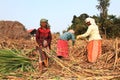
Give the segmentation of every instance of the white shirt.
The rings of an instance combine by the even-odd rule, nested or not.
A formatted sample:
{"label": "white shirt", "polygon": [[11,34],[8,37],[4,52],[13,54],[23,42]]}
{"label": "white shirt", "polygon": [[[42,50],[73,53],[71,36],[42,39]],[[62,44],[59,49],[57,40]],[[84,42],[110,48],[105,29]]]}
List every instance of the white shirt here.
{"label": "white shirt", "polygon": [[94,40],[101,40],[101,38],[98,27],[96,24],[93,24],[89,26],[87,30],[84,34],[80,35],[81,37],[85,37],[89,36],[89,41]]}

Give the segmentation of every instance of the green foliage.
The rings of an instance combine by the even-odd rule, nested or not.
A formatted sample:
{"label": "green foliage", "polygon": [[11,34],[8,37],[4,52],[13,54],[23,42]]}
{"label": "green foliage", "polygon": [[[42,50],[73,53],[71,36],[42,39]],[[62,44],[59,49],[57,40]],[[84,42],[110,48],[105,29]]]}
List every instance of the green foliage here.
{"label": "green foliage", "polygon": [[[118,18],[114,15],[108,15],[108,17],[105,22],[105,26],[104,29],[106,32],[106,36],[107,38],[111,38],[120,37],[120,20],[119,16]],[[71,29],[75,30],[75,35],[83,34],[85,31],[86,33],[87,27],[85,23],[85,19],[89,16],[88,15],[84,13],[85,14],[82,14],[79,16],[78,17],[74,15],[73,17],[72,24],[68,29],[68,30]],[[92,15],[94,16],[90,16],[95,19],[96,22],[99,27],[100,33],[102,34],[100,35],[105,35],[105,33],[101,33],[102,32],[103,32],[102,28],[102,24],[100,20],[102,19],[100,18],[102,17],[98,16]]]}
{"label": "green foliage", "polygon": [[75,31],[75,35],[83,34],[86,30],[87,28],[84,21],[88,16],[88,15],[84,13],[85,14],[82,14],[78,17],[74,15],[73,17],[72,24],[68,29],[69,31],[69,29],[73,29]]}
{"label": "green foliage", "polygon": [[111,25],[106,28],[107,36],[109,38],[111,38],[120,37],[120,24],[118,25]]}
{"label": "green foliage", "polygon": [[112,15],[112,19],[111,16],[108,20],[109,23],[106,22],[106,23],[108,26],[106,28],[107,37],[110,38],[120,37],[120,18],[116,18],[116,17]]}
{"label": "green foliage", "polygon": [[101,33],[102,31],[103,35],[104,33],[107,38],[111,38],[120,37],[119,35],[120,33],[119,34],[120,28],[119,30],[120,26],[119,28],[120,24],[120,20],[118,18],[117,19],[115,15],[108,15],[107,11],[108,13],[108,8],[110,5],[110,0],[98,0],[98,5],[96,6],[99,11],[100,9],[100,14],[99,23],[101,27]]}
{"label": "green foliage", "polygon": [[[108,8],[110,5],[110,0],[98,0],[98,5],[96,5],[96,7],[99,11],[100,9],[100,16],[95,16],[97,15],[90,16],[95,19],[96,22],[99,27],[101,35],[103,35],[104,37],[104,34],[106,38],[111,38],[120,37],[120,18],[118,18],[114,15],[108,15],[107,11],[108,13]],[[71,29],[75,30],[75,35],[82,34],[87,30],[87,28],[85,24],[85,21],[84,20],[88,17],[90,17],[85,13],[83,14],[81,14],[81,15],[77,17],[75,14],[73,17],[72,24],[68,29],[68,30]]]}
{"label": "green foliage", "polygon": [[106,34],[106,28],[107,24],[106,23],[108,15],[108,8],[110,5],[110,0],[98,0],[98,5],[96,5],[97,9],[100,11],[100,15],[99,24],[100,22],[102,32],[106,35],[104,36],[108,36]]}
{"label": "green foliage", "polygon": [[16,72],[16,71],[20,72],[20,71],[24,72],[25,71],[33,71],[34,69],[33,64],[32,66],[32,61],[28,58],[26,56],[22,56],[18,53],[16,51],[10,50],[0,50],[0,72],[1,74],[4,73]]}

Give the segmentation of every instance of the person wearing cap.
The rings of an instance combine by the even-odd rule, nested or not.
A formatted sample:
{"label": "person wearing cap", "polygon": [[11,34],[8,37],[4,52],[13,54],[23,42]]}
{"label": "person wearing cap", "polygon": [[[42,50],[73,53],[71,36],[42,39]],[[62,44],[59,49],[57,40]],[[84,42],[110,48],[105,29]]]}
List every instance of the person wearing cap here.
{"label": "person wearing cap", "polygon": [[80,35],[77,36],[77,39],[82,38],[88,37],[89,39],[89,41],[87,47],[87,53],[88,51],[87,58],[88,56],[88,61],[94,63],[92,62],[96,62],[97,58],[101,55],[101,42],[102,44],[101,38],[98,27],[96,24],[94,19],[92,18],[86,18],[85,21],[88,26],[88,28],[86,32],[84,34]]}
{"label": "person wearing cap", "polygon": [[74,30],[68,30],[70,31],[66,32],[60,36],[59,40],[57,42],[57,57],[59,58],[63,58],[68,59],[68,50],[69,52],[68,48],[69,50],[68,45],[68,41],[71,40],[72,40],[72,44],[74,47],[75,39],[74,32],[75,34]]}
{"label": "person wearing cap", "polygon": [[41,69],[43,63],[47,65],[46,66],[48,65],[48,57],[46,61],[46,58],[47,57],[44,51],[42,50],[43,48],[47,50],[48,53],[51,48],[51,43],[52,37],[49,24],[48,25],[48,20],[46,19],[41,19],[40,22],[40,26],[37,31],[36,34],[36,41],[39,46],[39,54],[40,52],[39,63]]}
{"label": "person wearing cap", "polygon": [[47,46],[50,50],[51,48],[51,42],[52,38],[49,24],[48,25],[48,20],[46,19],[41,19],[40,22],[40,26],[37,31],[36,36],[36,42],[37,42],[39,46],[46,48]]}

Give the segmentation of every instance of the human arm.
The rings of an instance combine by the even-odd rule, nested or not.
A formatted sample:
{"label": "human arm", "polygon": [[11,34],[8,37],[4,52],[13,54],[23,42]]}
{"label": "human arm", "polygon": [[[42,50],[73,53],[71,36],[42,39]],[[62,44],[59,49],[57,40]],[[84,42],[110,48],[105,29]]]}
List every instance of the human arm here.
{"label": "human arm", "polygon": [[39,28],[36,33],[36,41],[39,46],[40,44],[40,39],[39,41],[40,37]]}
{"label": "human arm", "polygon": [[72,43],[73,47],[75,43],[75,37],[73,33],[72,35]]}
{"label": "human arm", "polygon": [[49,49],[51,49],[51,45],[52,37],[51,31],[50,30],[48,37],[48,45]]}
{"label": "human arm", "polygon": [[92,30],[92,26],[89,26],[87,30],[84,34],[80,35],[77,36],[77,39],[84,38],[90,35],[90,34]]}

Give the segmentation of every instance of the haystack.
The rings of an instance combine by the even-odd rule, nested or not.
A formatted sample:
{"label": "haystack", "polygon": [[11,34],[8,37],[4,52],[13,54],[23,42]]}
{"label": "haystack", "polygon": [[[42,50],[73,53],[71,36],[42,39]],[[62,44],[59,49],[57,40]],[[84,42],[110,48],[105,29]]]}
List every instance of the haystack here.
{"label": "haystack", "polygon": [[4,38],[13,39],[18,39],[22,38],[27,39],[29,38],[29,33],[27,33],[27,30],[26,30],[24,25],[21,23],[17,21],[0,21],[0,38]]}

